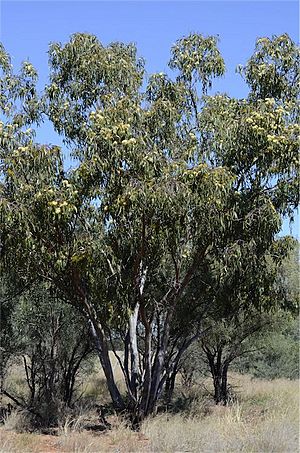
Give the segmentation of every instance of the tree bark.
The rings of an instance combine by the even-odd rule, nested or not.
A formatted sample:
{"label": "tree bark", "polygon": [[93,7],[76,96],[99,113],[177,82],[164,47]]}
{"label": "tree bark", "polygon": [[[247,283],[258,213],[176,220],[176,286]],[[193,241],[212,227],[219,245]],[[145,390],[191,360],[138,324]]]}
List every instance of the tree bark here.
{"label": "tree bark", "polygon": [[107,385],[115,410],[119,412],[125,410],[125,404],[115,381],[113,372],[106,338],[102,327],[92,306],[89,304],[85,290],[81,286],[79,273],[74,271],[73,276],[75,287],[82,302],[84,309],[89,321],[91,332],[102,368],[105,375]]}
{"label": "tree bark", "polygon": [[125,405],[123,399],[115,382],[108,348],[101,326],[94,321],[95,320],[90,320],[90,324],[92,335],[94,339],[96,348],[101,365],[106,378],[107,385],[115,410],[119,412],[125,410]]}
{"label": "tree bark", "polygon": [[137,324],[140,304],[136,303],[133,313],[129,316],[129,335],[130,343],[131,365],[131,377],[130,381],[131,391],[135,398],[138,399],[138,387],[140,378],[139,371],[139,355],[137,343]]}
{"label": "tree bark", "polygon": [[220,404],[227,405],[228,401],[228,389],[227,384],[228,364],[226,361],[222,363],[221,359],[218,353],[218,359],[215,361],[212,355],[208,358],[213,379],[214,391],[214,399],[216,404]]}
{"label": "tree bark", "polygon": [[150,396],[151,386],[152,368],[151,364],[152,348],[152,327],[151,322],[149,323],[146,318],[144,311],[144,307],[141,307],[141,315],[142,319],[145,329],[145,340],[144,363],[143,386],[142,392],[141,407],[140,411],[143,417],[146,414]]}
{"label": "tree bark", "polygon": [[158,396],[158,391],[160,386],[161,378],[162,371],[165,363],[165,357],[168,344],[169,340],[170,330],[170,323],[173,312],[170,308],[166,314],[164,323],[162,331],[162,337],[158,345],[157,351],[154,362],[152,376],[150,393],[148,406],[146,411],[146,415],[154,413],[156,407]]}
{"label": "tree bark", "polygon": [[221,391],[221,395],[222,403],[225,405],[227,405],[228,401],[228,391],[227,382],[228,366],[225,362],[223,365],[222,374]]}

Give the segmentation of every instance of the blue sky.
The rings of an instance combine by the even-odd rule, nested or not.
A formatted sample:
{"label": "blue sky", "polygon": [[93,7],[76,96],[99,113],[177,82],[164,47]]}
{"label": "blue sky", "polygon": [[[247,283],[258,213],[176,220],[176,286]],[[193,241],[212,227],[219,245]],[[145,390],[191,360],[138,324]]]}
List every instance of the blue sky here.
{"label": "blue sky", "polygon": [[[248,1],[244,0],[234,1],[138,1],[134,2],[128,1],[26,1],[2,0],[0,4],[0,38],[7,50],[11,55],[16,66],[24,59],[29,59],[39,71],[41,85],[47,81],[47,51],[49,43],[55,41],[66,42],[71,34],[77,32],[88,32],[96,35],[104,44],[114,41],[135,42],[140,55],[146,59],[146,68],[149,73],[166,70],[172,44],[179,38],[191,32],[220,35],[220,48],[227,67],[226,76],[214,84],[214,89],[239,97],[247,95],[247,88],[241,78],[235,72],[236,65],[244,63],[253,51],[256,38],[287,32],[294,40],[299,42],[298,22],[299,18],[299,7],[297,1]],[[41,133],[41,138],[46,142],[58,142],[57,138],[48,126]],[[299,235],[298,229],[294,223],[293,234]],[[287,223],[284,224],[284,233],[290,232]]]}
{"label": "blue sky", "polygon": [[51,41],[66,41],[72,33],[80,31],[96,34],[104,44],[117,40],[136,43],[141,55],[146,58],[148,72],[165,70],[169,55],[170,48],[177,39],[191,32],[219,35],[221,50],[227,65],[227,76],[219,85],[222,90],[226,89],[233,95],[239,96],[245,94],[245,87],[239,76],[234,73],[236,65],[243,62],[252,54],[256,37],[288,32],[294,40],[298,40],[298,3],[290,1],[197,1],[188,2],[172,1],[120,1],[59,1],[9,1],[1,0],[1,40],[16,62],[28,57],[38,68],[43,80],[47,72],[47,48]]}

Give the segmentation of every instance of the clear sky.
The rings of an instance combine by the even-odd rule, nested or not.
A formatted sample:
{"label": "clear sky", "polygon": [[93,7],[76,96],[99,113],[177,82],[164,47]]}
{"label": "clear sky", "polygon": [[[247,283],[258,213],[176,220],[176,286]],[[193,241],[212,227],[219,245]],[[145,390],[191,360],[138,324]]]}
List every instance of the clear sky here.
{"label": "clear sky", "polygon": [[[146,59],[146,68],[149,73],[156,71],[166,71],[170,48],[177,39],[191,32],[219,35],[220,41],[220,49],[225,60],[227,71],[225,78],[214,83],[214,90],[225,91],[232,96],[241,97],[247,95],[247,88],[240,77],[235,72],[236,65],[244,63],[253,51],[256,38],[287,32],[295,41],[299,42],[299,6],[297,1],[278,1],[274,0],[258,1],[237,0],[233,1],[120,1],[30,1],[0,0],[0,39],[13,59],[13,64],[17,66],[23,59],[29,59],[39,71],[41,84],[47,82],[47,51],[49,43],[55,41],[65,42],[73,32],[86,32],[94,34],[105,44],[114,41],[135,42],[140,55]],[[44,142],[59,142],[48,126],[41,134]],[[299,236],[297,225],[293,226],[293,234]],[[285,222],[284,233],[290,232],[288,226]]]}

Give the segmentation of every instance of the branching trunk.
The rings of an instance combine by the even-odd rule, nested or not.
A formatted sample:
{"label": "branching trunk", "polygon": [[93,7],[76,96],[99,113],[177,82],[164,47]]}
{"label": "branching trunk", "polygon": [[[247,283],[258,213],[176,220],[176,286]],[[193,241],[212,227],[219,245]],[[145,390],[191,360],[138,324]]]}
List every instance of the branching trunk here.
{"label": "branching trunk", "polygon": [[42,416],[37,412],[30,407],[29,407],[25,404],[21,402],[13,395],[12,395],[4,389],[2,389],[0,393],[7,397],[11,400],[19,407],[26,410],[31,413],[40,420],[42,420]]}
{"label": "branching trunk", "polygon": [[[168,381],[169,401],[173,393],[180,357],[193,340],[197,338],[198,334],[183,342],[182,347],[172,356],[175,348],[171,348],[173,352],[168,357],[168,350],[170,346],[170,331],[176,305],[184,289],[190,280],[195,263],[187,273],[180,284],[177,280],[160,301],[160,306],[165,308],[162,314],[155,310],[147,314],[143,297],[143,292],[146,279],[147,269],[143,269],[142,258],[135,266],[137,270],[134,279],[136,292],[133,296],[134,303],[132,312],[129,317],[127,331],[123,336],[124,348],[123,358],[117,353],[113,340],[113,336],[108,327],[101,324],[88,301],[84,290],[78,286],[78,290],[81,295],[85,310],[89,317],[91,330],[99,357],[105,376],[108,389],[116,412],[129,412],[133,427],[138,427],[140,423],[146,416],[155,413],[158,400],[161,396]],[[116,384],[113,372],[111,360],[109,353],[108,340],[123,373],[126,386],[128,399],[126,404]],[[152,319],[157,319],[156,329],[152,330],[155,326]],[[153,343],[155,343],[156,351],[153,355]]]}
{"label": "branching trunk", "polygon": [[226,359],[222,361],[222,348],[218,348],[217,352],[213,353],[207,349],[205,349],[205,353],[206,353],[210,368],[211,374],[213,379],[214,393],[214,399],[216,404],[220,404],[227,405],[228,401],[228,393],[227,378],[229,363]]}

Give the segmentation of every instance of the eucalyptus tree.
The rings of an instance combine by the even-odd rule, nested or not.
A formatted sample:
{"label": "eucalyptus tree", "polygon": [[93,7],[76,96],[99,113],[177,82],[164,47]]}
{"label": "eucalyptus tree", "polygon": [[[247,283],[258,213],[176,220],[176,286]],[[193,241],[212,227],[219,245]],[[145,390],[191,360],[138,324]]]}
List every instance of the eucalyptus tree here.
{"label": "eucalyptus tree", "polygon": [[[214,289],[205,289],[206,298],[192,294],[198,321],[186,333],[184,347],[178,347],[172,331],[179,313],[188,313],[195,279],[199,290],[207,272],[213,272],[212,263],[222,256],[222,274],[226,279],[228,264],[238,267],[247,249],[257,261],[267,252],[280,228],[280,214],[290,214],[298,199],[297,185],[297,111],[295,105],[297,94],[291,87],[297,82],[298,49],[288,36],[257,41],[261,53],[255,53],[244,69],[245,78],[250,87],[249,99],[237,100],[225,95],[207,96],[213,79],[224,74],[225,66],[215,38],[193,34],[176,42],[171,53],[170,67],[176,73],[173,79],[163,73],[152,74],[144,91],[144,61],[138,57],[135,46],[115,42],[105,47],[93,35],[75,34],[66,45],[54,42],[49,49],[50,80],[42,97],[38,97],[35,87],[36,71],[26,62],[19,76],[14,75],[8,57],[2,48],[1,106],[3,114],[1,144],[1,264],[15,274],[21,287],[36,279],[47,280],[70,303],[84,314],[91,327],[114,407],[120,411],[127,409],[137,421],[154,412],[170,370],[174,368],[181,351],[203,333],[201,321]],[[62,150],[57,146],[37,144],[27,126],[48,117],[77,160],[77,165],[68,172],[64,170]],[[127,391],[126,399],[120,392],[114,375],[109,349],[113,350],[123,373]],[[123,343],[122,355],[116,351],[115,341]],[[275,93],[270,80],[279,87]]]}

